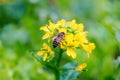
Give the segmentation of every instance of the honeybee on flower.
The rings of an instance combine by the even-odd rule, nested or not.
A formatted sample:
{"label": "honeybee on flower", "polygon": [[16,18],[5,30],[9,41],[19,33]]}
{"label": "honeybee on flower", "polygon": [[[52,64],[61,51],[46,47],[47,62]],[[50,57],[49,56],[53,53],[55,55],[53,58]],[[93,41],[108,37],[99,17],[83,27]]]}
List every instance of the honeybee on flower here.
{"label": "honeybee on flower", "polygon": [[81,48],[87,52],[88,57],[95,48],[95,44],[88,41],[87,37],[86,37],[88,32],[86,31],[84,31],[84,25],[82,23],[78,24],[77,25],[76,20],[68,21],[68,22],[62,19],[63,20],[58,21],[56,24],[51,22],[52,21],[49,21],[49,25],[44,26],[40,27],[40,30],[43,30],[45,33],[42,38],[43,39],[47,39],[49,40],[49,38],[56,37],[53,39],[49,41],[53,41],[52,42],[51,46],[52,45],[55,49],[57,46],[61,46],[58,48],[64,49],[66,52],[68,56],[70,56],[75,59],[77,57],[76,54],[76,48],[79,48],[77,47]]}
{"label": "honeybee on flower", "polygon": [[53,42],[53,47],[56,48],[64,38],[65,37],[65,33],[63,32],[59,33],[58,34],[55,38]]}

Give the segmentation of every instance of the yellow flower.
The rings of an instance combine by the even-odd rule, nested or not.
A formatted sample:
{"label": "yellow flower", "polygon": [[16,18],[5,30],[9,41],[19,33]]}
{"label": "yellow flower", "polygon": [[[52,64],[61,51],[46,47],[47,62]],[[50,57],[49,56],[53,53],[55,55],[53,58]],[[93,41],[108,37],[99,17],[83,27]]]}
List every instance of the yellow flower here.
{"label": "yellow flower", "polygon": [[84,27],[82,23],[78,24],[77,25],[76,20],[71,20],[73,21],[69,21],[67,24],[69,27],[68,31],[72,32],[73,33],[85,32],[83,30]]}
{"label": "yellow flower", "polygon": [[70,21],[67,23],[69,27],[73,30],[76,30],[77,28],[76,20],[71,20],[73,21]]}
{"label": "yellow flower", "polygon": [[71,33],[76,32],[77,28],[76,20],[74,20],[67,22],[66,26],[67,24],[68,32]]}
{"label": "yellow flower", "polygon": [[[58,33],[63,32],[65,33],[65,36],[63,40],[61,40],[60,45],[59,43],[60,48],[66,50],[66,52],[68,56],[72,56],[72,58],[76,58],[76,54],[75,49],[82,46],[82,48],[87,52],[88,58],[89,56],[89,55],[95,47],[94,43],[89,43],[89,41],[87,39],[87,33],[89,32],[85,31],[84,30],[84,25],[82,23],[78,24],[77,25],[76,20],[73,20],[68,22],[63,19],[59,21],[56,23],[56,24],[49,21],[49,25],[44,26],[40,28],[41,31],[42,29],[45,33],[42,38],[43,39],[52,38],[51,41],[55,40],[54,39],[54,37],[56,37]],[[48,41],[50,41],[49,39]]]}
{"label": "yellow flower", "polygon": [[40,51],[37,52],[38,57],[39,56],[43,56],[43,61],[47,61],[46,60],[48,56],[53,56],[54,53],[49,46],[45,43],[44,42],[43,46]]}
{"label": "yellow flower", "polygon": [[42,30],[46,32],[44,36],[43,35],[42,39],[45,39],[53,37],[54,33],[54,31],[57,27],[55,24],[49,21],[49,27],[48,25],[44,26],[43,26],[39,29]]}
{"label": "yellow flower", "polygon": [[86,69],[87,64],[85,63],[82,64],[76,67],[76,71],[82,71],[85,67]]}
{"label": "yellow flower", "polygon": [[63,19],[59,21],[55,24],[59,27],[65,27],[66,25],[66,21]]}
{"label": "yellow flower", "polygon": [[83,29],[84,27],[82,23],[81,23],[77,25],[77,31],[79,32],[83,32]]}
{"label": "yellow flower", "polygon": [[93,43],[87,43],[89,44],[82,45],[83,48],[87,53],[88,58],[89,56],[95,48],[95,44]]}
{"label": "yellow flower", "polygon": [[80,32],[76,34],[75,37],[75,41],[78,41],[79,43],[79,45],[83,45],[84,43],[88,43],[88,41],[86,37],[86,33],[84,32]]}
{"label": "yellow flower", "polygon": [[76,55],[75,48],[73,47],[68,47],[67,50],[67,54],[68,56],[72,56],[73,59],[77,58],[76,57]]}
{"label": "yellow flower", "polygon": [[43,35],[42,39],[50,38],[53,34],[54,33],[50,31],[50,28],[49,30],[47,26],[44,26],[39,29],[42,30],[46,32],[45,35]]}
{"label": "yellow flower", "polygon": [[55,25],[57,24],[51,23],[53,22],[49,21],[49,26],[48,27],[51,31],[56,29],[58,26]]}
{"label": "yellow flower", "polygon": [[59,33],[62,32],[64,32],[66,34],[67,33],[67,29],[65,28],[59,28]]}
{"label": "yellow flower", "polygon": [[66,48],[67,52],[66,50],[68,56],[72,56],[72,58],[76,58],[76,54],[75,49],[76,44],[74,42],[74,35],[72,34],[68,34],[70,35],[67,35],[65,39],[66,43],[67,50]]}

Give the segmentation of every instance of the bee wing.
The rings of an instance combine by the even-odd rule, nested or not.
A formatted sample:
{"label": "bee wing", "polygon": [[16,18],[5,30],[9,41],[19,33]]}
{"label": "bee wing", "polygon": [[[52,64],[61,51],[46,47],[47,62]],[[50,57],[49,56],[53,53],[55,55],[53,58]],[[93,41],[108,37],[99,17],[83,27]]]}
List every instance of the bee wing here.
{"label": "bee wing", "polygon": [[56,42],[59,43],[61,42],[61,38],[59,36],[57,39],[56,37]]}

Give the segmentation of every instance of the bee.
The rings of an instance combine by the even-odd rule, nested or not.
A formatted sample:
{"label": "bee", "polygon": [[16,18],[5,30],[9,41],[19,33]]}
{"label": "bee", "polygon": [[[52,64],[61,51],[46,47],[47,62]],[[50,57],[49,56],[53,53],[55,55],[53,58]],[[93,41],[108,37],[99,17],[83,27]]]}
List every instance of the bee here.
{"label": "bee", "polygon": [[65,33],[64,32],[60,32],[60,34],[59,32],[55,38],[54,37],[53,44],[53,48],[56,48],[64,38],[65,37]]}

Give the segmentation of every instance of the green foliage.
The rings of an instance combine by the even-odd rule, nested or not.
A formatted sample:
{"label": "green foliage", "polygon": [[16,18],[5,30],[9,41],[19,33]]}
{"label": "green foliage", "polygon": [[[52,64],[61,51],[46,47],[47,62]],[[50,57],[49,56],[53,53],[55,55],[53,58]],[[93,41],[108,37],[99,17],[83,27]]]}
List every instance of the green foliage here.
{"label": "green foliage", "polygon": [[78,80],[78,77],[80,74],[81,73],[76,71],[72,68],[74,68],[79,65],[75,62],[70,62],[72,63],[68,63],[63,66],[63,70],[61,76],[61,80]]}

